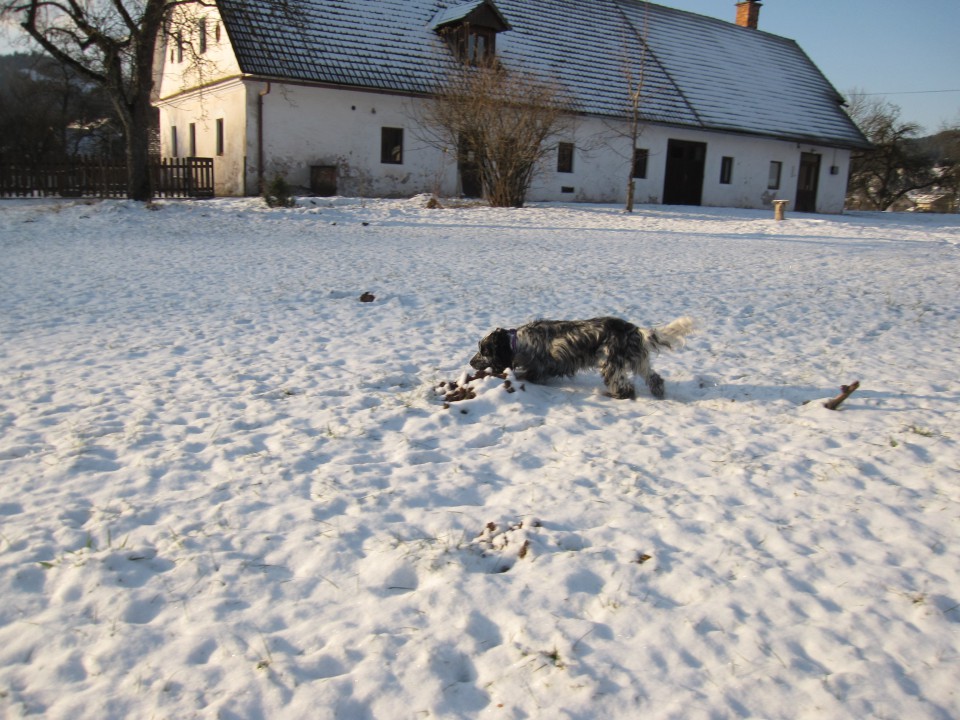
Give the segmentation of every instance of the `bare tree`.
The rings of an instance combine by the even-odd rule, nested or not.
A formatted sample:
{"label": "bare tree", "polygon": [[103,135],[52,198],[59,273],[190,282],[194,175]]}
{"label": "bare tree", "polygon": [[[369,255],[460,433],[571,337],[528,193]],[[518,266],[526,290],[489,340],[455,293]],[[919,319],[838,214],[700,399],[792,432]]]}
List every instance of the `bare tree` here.
{"label": "bare tree", "polygon": [[880,97],[870,97],[854,91],[849,98],[848,113],[874,147],[852,153],[848,197],[853,204],[865,204],[872,209],[887,210],[911,191],[931,188],[941,183],[945,176],[936,167],[936,161],[923,151],[916,141],[919,125],[900,120],[900,108]]}
{"label": "bare tree", "polygon": [[[127,170],[127,194],[131,199],[148,200],[152,195],[149,165],[156,113],[151,103],[158,43],[166,31],[177,44],[177,50],[196,58],[198,50],[191,41],[193,27],[183,27],[184,19],[175,17],[174,10],[183,5],[214,6],[213,0],[0,0],[0,21],[15,22],[48,54],[72,73],[101,87],[109,99],[123,129]],[[263,0],[272,1],[285,8],[285,0]]]}
{"label": "bare tree", "polygon": [[960,117],[952,124],[944,123],[939,131],[935,134],[922,140],[921,144],[928,156],[933,159],[935,171],[938,176],[938,188],[951,196],[954,211],[960,212]]}
{"label": "bare tree", "polygon": [[567,95],[558,84],[526,71],[507,69],[495,59],[483,63],[458,65],[441,81],[433,97],[420,113],[419,121],[433,134],[425,141],[444,150],[454,149],[460,165],[468,164],[475,168],[482,185],[484,196],[492,206],[519,207],[523,205],[537,166],[552,147],[547,141],[570,122],[572,105]]}
{"label": "bare tree", "polygon": [[45,55],[36,53],[0,56],[0,153],[22,161],[42,161],[46,159],[59,159],[63,156],[93,151],[109,154],[113,145],[121,136],[109,103],[99,88],[79,79],[70,69]]}
{"label": "bare tree", "polygon": [[154,114],[151,102],[156,44],[161,35],[168,12],[179,3],[172,0],[0,0],[0,18],[15,20],[35,42],[55,59],[81,76],[103,87],[110,99],[124,131],[128,179],[127,196],[137,200],[148,200],[151,196],[149,161],[150,137]]}
{"label": "bare tree", "polygon": [[640,53],[635,65],[629,49],[629,45],[624,38],[624,74],[627,88],[628,102],[628,135],[630,143],[630,157],[626,195],[625,212],[633,212],[634,204],[637,145],[642,129],[641,104],[643,97],[645,74],[648,53],[647,44],[649,17],[649,3],[643,2],[644,11]]}

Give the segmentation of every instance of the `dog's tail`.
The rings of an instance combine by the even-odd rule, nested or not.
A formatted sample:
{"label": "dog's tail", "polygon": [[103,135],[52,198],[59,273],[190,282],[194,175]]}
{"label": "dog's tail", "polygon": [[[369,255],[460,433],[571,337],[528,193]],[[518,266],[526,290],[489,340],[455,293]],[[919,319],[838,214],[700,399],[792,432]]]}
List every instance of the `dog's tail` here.
{"label": "dog's tail", "polygon": [[644,331],[646,343],[650,349],[658,352],[662,349],[673,350],[683,346],[685,337],[696,331],[696,323],[692,318],[685,316],[676,319],[666,325],[650,328]]}

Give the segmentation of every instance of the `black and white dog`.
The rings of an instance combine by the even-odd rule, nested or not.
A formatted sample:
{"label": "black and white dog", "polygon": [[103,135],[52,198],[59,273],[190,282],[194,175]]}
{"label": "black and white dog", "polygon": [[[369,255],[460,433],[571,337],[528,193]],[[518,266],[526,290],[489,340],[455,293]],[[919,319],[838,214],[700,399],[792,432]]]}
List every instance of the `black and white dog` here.
{"label": "black and white dog", "polygon": [[664,326],[653,328],[640,328],[622,319],[614,317],[600,317],[589,320],[559,321],[540,320],[512,329],[497,328],[479,341],[479,351],[469,363],[476,370],[490,369],[497,374],[511,367],[518,378],[536,383],[556,377],[572,376],[584,369],[598,367],[610,395],[619,399],[634,398],[636,393],[631,374],[643,377],[653,397],[664,398],[664,381],[650,366],[650,355],[664,349],[671,350],[682,345],[683,338],[694,330],[694,321],[688,317],[681,317]]}

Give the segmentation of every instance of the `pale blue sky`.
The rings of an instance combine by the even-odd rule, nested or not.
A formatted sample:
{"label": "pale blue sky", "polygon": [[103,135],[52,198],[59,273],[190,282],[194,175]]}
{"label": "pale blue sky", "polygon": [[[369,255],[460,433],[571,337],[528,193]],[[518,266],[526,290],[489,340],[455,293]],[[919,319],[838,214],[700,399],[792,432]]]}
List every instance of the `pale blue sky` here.
{"label": "pale blue sky", "polygon": [[[845,95],[854,89],[883,95],[902,109],[901,119],[919,123],[926,132],[936,132],[945,123],[960,124],[960,0],[924,0],[920,3],[901,0],[765,0],[760,13],[759,28],[797,41],[837,89]],[[659,4],[731,21],[735,18],[735,0],[662,0]],[[6,40],[0,32],[0,52],[10,52],[9,31]]]}

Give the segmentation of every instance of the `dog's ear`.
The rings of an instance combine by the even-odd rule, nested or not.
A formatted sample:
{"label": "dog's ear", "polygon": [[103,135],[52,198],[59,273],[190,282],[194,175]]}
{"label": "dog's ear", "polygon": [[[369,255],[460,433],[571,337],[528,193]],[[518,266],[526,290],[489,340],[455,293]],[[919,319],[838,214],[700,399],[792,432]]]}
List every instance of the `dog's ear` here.
{"label": "dog's ear", "polygon": [[478,347],[481,352],[486,355],[492,355],[493,351],[496,347],[498,341],[497,339],[503,331],[501,328],[496,328],[481,339],[478,344]]}
{"label": "dog's ear", "polygon": [[481,353],[493,347],[495,343],[495,336],[500,332],[500,328],[497,328],[483,336],[478,343],[478,348]]}

